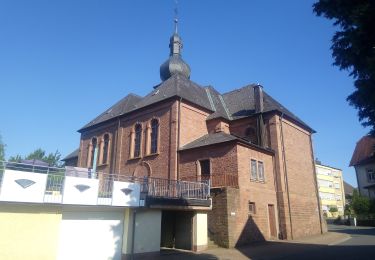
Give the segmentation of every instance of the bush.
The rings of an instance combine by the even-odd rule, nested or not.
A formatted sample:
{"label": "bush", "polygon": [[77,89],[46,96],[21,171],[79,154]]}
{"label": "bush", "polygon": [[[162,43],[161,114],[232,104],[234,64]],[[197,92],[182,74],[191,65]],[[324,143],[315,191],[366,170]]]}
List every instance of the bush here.
{"label": "bush", "polygon": [[330,206],[329,212],[333,213],[338,212],[338,211],[337,207],[333,207],[335,206],[331,207]]}

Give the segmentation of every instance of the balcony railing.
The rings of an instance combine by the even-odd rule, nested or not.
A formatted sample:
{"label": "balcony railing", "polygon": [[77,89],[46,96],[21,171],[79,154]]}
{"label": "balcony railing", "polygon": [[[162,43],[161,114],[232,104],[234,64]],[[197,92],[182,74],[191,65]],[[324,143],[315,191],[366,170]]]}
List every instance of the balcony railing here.
{"label": "balcony railing", "polygon": [[18,163],[0,161],[0,201],[9,201],[70,204],[99,205],[126,206],[143,206],[144,200],[140,199],[142,193],[143,197],[174,198],[207,200],[209,196],[209,184],[204,182],[190,181],[180,181],[147,177],[143,178],[138,178],[130,176],[98,172],[94,173],[90,169],[73,167],[60,168],[48,167]]}
{"label": "balcony railing", "polygon": [[185,176],[181,178],[181,180],[188,181],[200,182],[205,183],[210,183],[210,187],[212,188],[225,187],[231,187],[238,188],[238,175],[232,174],[214,174],[210,175],[190,176]]}

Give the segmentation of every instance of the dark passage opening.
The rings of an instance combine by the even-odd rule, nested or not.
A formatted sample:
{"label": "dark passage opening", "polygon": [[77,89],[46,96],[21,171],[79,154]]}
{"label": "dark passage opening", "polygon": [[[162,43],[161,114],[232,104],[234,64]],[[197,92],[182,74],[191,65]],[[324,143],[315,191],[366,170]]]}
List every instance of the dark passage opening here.
{"label": "dark passage opening", "polygon": [[210,161],[208,160],[200,160],[202,161],[198,161],[200,162],[200,166],[201,176],[210,176]]}
{"label": "dark passage opening", "polygon": [[193,217],[194,213],[187,211],[162,211],[161,232],[161,247],[173,248],[189,250],[192,250],[192,244],[193,222]]}

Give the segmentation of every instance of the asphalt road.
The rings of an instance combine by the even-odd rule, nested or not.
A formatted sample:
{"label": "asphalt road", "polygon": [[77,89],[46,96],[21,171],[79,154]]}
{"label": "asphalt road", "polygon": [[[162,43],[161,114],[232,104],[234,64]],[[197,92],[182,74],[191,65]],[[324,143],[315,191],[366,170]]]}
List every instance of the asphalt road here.
{"label": "asphalt road", "polygon": [[375,227],[356,227],[337,225],[328,225],[329,231],[343,233],[350,235],[349,239],[341,242],[334,245],[326,246],[321,245],[319,246],[306,245],[306,249],[296,254],[293,254],[278,258],[270,257],[273,259],[304,259],[302,260],[311,259],[362,259],[368,259],[375,260]]}
{"label": "asphalt road", "polygon": [[257,245],[253,245],[235,249],[226,249],[220,248],[207,250],[201,253],[197,254],[188,251],[184,252],[167,251],[162,253],[159,257],[153,259],[158,260],[158,259],[169,260],[207,260],[240,260],[244,259],[261,260],[306,260],[315,259],[322,260],[327,259],[331,260],[356,259],[368,259],[375,260],[375,227],[354,227],[339,225],[328,225],[329,231],[347,234],[350,236],[341,236],[346,240],[336,241],[334,244],[328,245],[324,243],[303,242],[283,241],[285,242],[274,241],[270,241]]}

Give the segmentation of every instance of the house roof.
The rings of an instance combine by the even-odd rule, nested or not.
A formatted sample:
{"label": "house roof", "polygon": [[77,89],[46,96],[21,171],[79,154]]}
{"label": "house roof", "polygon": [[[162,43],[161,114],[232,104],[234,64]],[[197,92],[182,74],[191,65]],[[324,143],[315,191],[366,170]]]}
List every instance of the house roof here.
{"label": "house roof", "polygon": [[70,160],[71,159],[78,158],[79,150],[78,148],[72,152],[62,159],[62,161]]}
{"label": "house roof", "polygon": [[375,161],[375,138],[370,136],[363,136],[357,143],[350,162],[350,166],[355,166],[360,164],[364,164],[373,161]]}
{"label": "house roof", "polygon": [[200,147],[205,146],[221,143],[237,140],[238,138],[232,135],[222,132],[217,132],[219,133],[215,133],[207,134],[185,145],[178,150],[186,150]]}
{"label": "house roof", "polygon": [[[254,88],[258,86],[257,84],[252,84],[223,94],[224,101],[229,110],[231,114],[232,119],[238,119],[250,116],[255,113],[255,101]],[[282,113],[291,119],[297,122],[309,130],[315,132],[312,128],[282,105],[274,99],[263,90],[263,102],[264,106],[263,113],[274,111],[278,111]]]}
{"label": "house roof", "polygon": [[239,142],[248,146],[250,146],[256,149],[260,149],[266,152],[273,153],[274,153],[274,151],[270,149],[264,148],[254,144],[244,139],[234,135],[228,134],[224,132],[220,132],[216,133],[210,133],[203,136],[185,145],[179,149],[179,151],[183,151],[201,147],[217,144],[234,141]]}
{"label": "house roof", "polygon": [[189,101],[203,108],[213,111],[214,109],[211,104],[205,89],[181,74],[175,74],[170,77],[159,85],[151,92],[139,101],[136,105],[137,109],[145,107],[159,102],[172,97],[179,97]]}
{"label": "house roof", "polygon": [[[244,118],[255,114],[255,101],[254,88],[258,85],[254,84],[222,94],[219,93],[213,86],[203,87],[192,81],[184,75],[177,73],[172,76],[158,85],[148,94],[144,98],[134,94],[130,94],[115,104],[79,130],[79,132],[85,129],[119,116],[122,116],[137,110],[157,103],[170,98],[179,97],[211,112],[207,119],[208,120],[216,118],[223,118],[227,120],[234,120]],[[264,113],[275,111],[282,113],[289,118],[295,121],[308,130],[314,132],[308,125],[279,103],[263,91]]]}
{"label": "house roof", "polygon": [[135,109],[135,104],[137,104],[142,98],[139,96],[135,94],[130,93],[122,99],[91,121],[81,128],[79,131],[83,130],[90,127],[109,120],[118,116],[125,114],[130,111],[134,109]]}
{"label": "house roof", "polygon": [[352,195],[353,193],[354,187],[346,182],[344,181],[343,180],[344,188],[344,193],[347,195]]}

